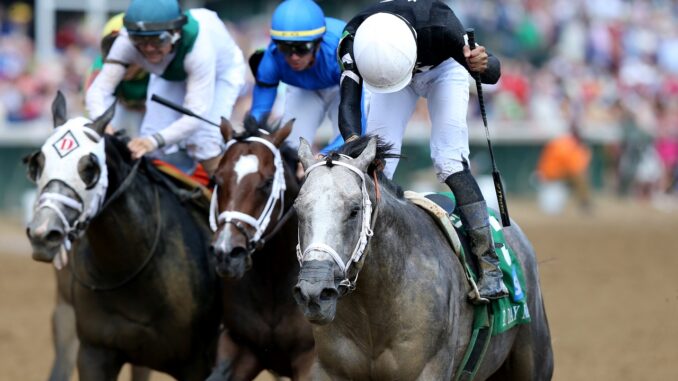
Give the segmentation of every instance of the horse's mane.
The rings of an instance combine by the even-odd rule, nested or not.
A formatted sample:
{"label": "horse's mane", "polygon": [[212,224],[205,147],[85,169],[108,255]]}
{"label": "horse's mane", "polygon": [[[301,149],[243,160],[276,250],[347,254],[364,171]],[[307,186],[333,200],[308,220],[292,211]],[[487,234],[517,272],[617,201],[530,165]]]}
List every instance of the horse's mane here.
{"label": "horse's mane", "polygon": [[376,153],[375,158],[369,166],[366,171],[368,175],[372,176],[376,173],[378,181],[393,193],[397,198],[403,198],[403,191],[401,187],[386,177],[383,173],[383,169],[385,165],[385,160],[389,158],[401,158],[402,156],[392,152],[394,146],[390,143],[387,143],[377,135],[366,134],[355,140],[345,144],[337,149],[329,152],[327,156],[334,160],[339,160],[341,155],[345,155],[356,159],[364,150],[371,139],[376,137],[377,141]]}
{"label": "horse's mane", "polygon": [[[262,121],[258,121],[250,114],[248,114],[243,121],[244,131],[235,134],[234,139],[239,140],[244,140],[251,137],[263,137],[265,134],[261,132],[262,130],[271,134],[281,128],[281,124],[280,120],[270,125],[267,121],[268,119],[268,114],[263,115],[260,119]],[[283,159],[288,167],[292,169],[296,168],[296,164],[298,160],[298,155],[296,150],[289,146],[287,142],[285,142],[279,147]]]}
{"label": "horse's mane", "polygon": [[[116,133],[112,135],[107,133],[103,134],[103,139],[105,139],[106,155],[109,162],[109,175],[111,174],[116,177],[119,176],[124,177],[134,164],[130,151],[127,146],[128,143],[131,139],[124,130],[114,132]],[[141,160],[146,160],[146,158],[142,158]],[[112,168],[112,173],[110,173]]]}

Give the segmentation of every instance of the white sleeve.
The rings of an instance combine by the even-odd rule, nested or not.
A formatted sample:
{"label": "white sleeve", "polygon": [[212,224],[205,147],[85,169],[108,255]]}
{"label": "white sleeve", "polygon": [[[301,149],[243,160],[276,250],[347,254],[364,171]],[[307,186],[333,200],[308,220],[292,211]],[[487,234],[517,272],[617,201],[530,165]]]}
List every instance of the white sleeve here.
{"label": "white sleeve", "polygon": [[[216,60],[214,52],[210,49],[208,45],[196,43],[191,52],[186,55],[184,62],[184,68],[187,74],[186,85],[186,93],[183,106],[200,116],[207,117],[213,103],[216,73]],[[188,116],[183,116],[177,120],[160,132],[167,145],[171,145],[179,142],[188,137],[199,128],[201,122],[196,118]]]}
{"label": "white sleeve", "polygon": [[108,56],[101,70],[87,91],[85,99],[86,107],[89,117],[93,119],[103,114],[115,100],[115,90],[124,77],[127,69],[125,65],[131,63],[136,62],[138,58],[138,53],[126,35],[120,35],[116,39],[111,48]]}
{"label": "white sleeve", "polygon": [[224,94],[224,98],[230,103],[223,105],[222,116],[230,118],[234,105],[244,88],[246,81],[246,75],[247,67],[245,63],[244,55],[242,51],[229,34],[228,37],[228,51],[226,55],[225,65],[226,69],[219,73],[219,78],[227,84],[227,94]]}
{"label": "white sleeve", "polygon": [[115,89],[122,80],[126,71],[126,67],[120,64],[105,63],[93,82],[87,91],[85,99],[87,113],[92,120],[102,115],[115,100]]}

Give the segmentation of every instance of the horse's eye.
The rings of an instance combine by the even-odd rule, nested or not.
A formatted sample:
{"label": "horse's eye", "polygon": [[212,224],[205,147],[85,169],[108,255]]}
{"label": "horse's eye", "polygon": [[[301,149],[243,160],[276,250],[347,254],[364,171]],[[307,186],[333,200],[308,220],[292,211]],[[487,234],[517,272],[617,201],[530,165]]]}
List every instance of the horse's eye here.
{"label": "horse's eye", "polygon": [[94,187],[98,182],[101,172],[98,159],[95,155],[90,153],[90,154],[82,157],[78,162],[78,172],[82,180],[86,184],[86,189],[90,189]]}
{"label": "horse's eye", "polygon": [[258,189],[263,192],[270,192],[271,189],[274,181],[273,178],[269,178],[261,184]]}
{"label": "horse's eye", "polygon": [[40,176],[44,166],[45,159],[44,155],[41,151],[37,151],[39,152],[34,153],[26,157],[22,160],[28,165],[27,174],[29,180],[35,183]]}
{"label": "horse's eye", "polygon": [[350,213],[349,218],[352,219],[356,218],[358,214],[360,211],[360,207],[356,206],[352,208]]}

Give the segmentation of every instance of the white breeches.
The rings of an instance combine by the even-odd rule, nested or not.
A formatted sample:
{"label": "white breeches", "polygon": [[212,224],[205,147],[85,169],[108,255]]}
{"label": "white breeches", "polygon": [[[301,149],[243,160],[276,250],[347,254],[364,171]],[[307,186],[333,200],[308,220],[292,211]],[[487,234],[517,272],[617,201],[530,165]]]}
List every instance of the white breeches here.
{"label": "white breeches", "polygon": [[[430,144],[431,156],[439,181],[443,182],[449,175],[463,170],[463,160],[468,161],[469,149],[467,124],[466,119],[469,97],[469,74],[465,68],[450,58],[429,71],[415,74],[410,84],[398,92],[387,94],[372,94],[367,122],[367,133],[378,135],[387,142],[393,144],[394,153],[400,153],[405,129],[419,97],[426,97],[431,121],[431,135]],[[390,179],[393,175],[398,163],[398,159],[388,159],[384,172]]]}
{"label": "white breeches", "polygon": [[[184,115],[150,99],[153,94],[157,94],[178,104],[183,105],[186,92],[186,81],[169,81],[151,73],[148,89],[148,94],[146,104],[146,113],[140,131],[140,136],[150,136],[167,127]],[[199,129],[183,142],[181,146],[186,148],[188,155],[196,161],[201,161],[218,156],[222,153],[223,140],[219,128],[201,121]],[[217,80],[215,84],[215,91],[212,106],[209,113],[203,117],[216,123],[220,123],[220,117],[230,118],[235,103],[240,89],[234,89],[227,81]],[[162,149],[162,153],[169,154],[176,152],[179,148],[176,144]]]}
{"label": "white breeches", "polygon": [[317,90],[308,90],[288,85],[286,88],[284,114],[282,119],[283,124],[291,119],[295,119],[294,125],[292,131],[286,140],[290,146],[296,149],[299,145],[299,138],[302,137],[311,144],[313,143],[317,129],[319,128],[326,115],[330,120],[333,133],[332,136],[336,136],[339,134],[338,125],[338,111],[340,98],[339,85],[328,88]]}
{"label": "white breeches", "polygon": [[118,102],[115,107],[115,113],[110,123],[111,126],[116,130],[125,130],[127,135],[131,137],[135,137],[139,136],[140,127],[144,117],[144,111],[129,108]]}

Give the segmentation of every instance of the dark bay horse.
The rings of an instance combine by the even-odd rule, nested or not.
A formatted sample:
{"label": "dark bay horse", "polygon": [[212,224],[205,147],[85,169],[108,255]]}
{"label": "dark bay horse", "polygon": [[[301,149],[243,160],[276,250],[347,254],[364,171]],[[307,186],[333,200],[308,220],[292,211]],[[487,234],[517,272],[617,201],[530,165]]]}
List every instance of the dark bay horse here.
{"label": "dark bay horse", "polygon": [[[70,381],[73,370],[75,368],[79,343],[76,332],[75,310],[71,298],[71,288],[74,281],[70,268],[66,263],[64,268],[55,271],[56,285],[56,303],[51,317],[52,329],[52,336],[55,355],[48,381]],[[146,368],[137,366],[133,366],[131,370],[131,381],[145,381],[150,379],[150,370]],[[89,250],[88,245],[78,245],[79,250]],[[77,255],[91,255],[87,252]]]}
{"label": "dark bay horse", "polygon": [[[211,235],[204,210],[183,203],[160,179],[158,172],[145,159],[133,161],[124,141],[102,133],[113,115],[113,107],[93,122],[81,117],[66,120],[65,100],[59,92],[52,106],[55,130],[39,152],[32,156],[29,163],[29,176],[37,182],[39,195],[35,213],[27,228],[35,260],[50,262],[63,244],[70,249],[69,265],[74,279],[70,292],[80,344],[77,361],[80,380],[115,381],[123,363],[141,365],[167,373],[180,380],[204,380],[212,369],[221,314],[220,284],[209,260],[209,242]],[[84,233],[91,251],[79,249],[85,241],[76,239]]]}
{"label": "dark bay horse", "polygon": [[[374,169],[384,154],[383,147],[377,147],[376,138],[365,137],[344,146],[341,154],[333,153],[319,162],[312,154],[308,143],[301,142],[299,157],[306,171],[306,178],[295,204],[299,220],[300,258],[302,265],[294,295],[313,327],[318,360],[313,369],[314,380],[453,380],[469,342],[472,330],[473,307],[467,300],[468,286],[462,266],[434,221],[427,213],[404,198],[398,188],[379,173],[375,178]],[[527,238],[516,223],[504,229],[508,244],[513,247],[524,270],[532,322],[519,326],[493,337],[475,380],[549,380],[552,374],[553,362],[549,330],[541,294],[535,254]]]}
{"label": "dark bay horse", "polygon": [[214,176],[215,185],[210,216],[215,234],[212,246],[217,259],[217,272],[224,277],[223,295],[224,299],[225,356],[233,362],[221,371],[230,375],[230,380],[251,380],[265,369],[296,380],[307,380],[315,355],[311,327],[292,298],[292,292],[299,270],[295,252],[297,240],[297,221],[292,206],[299,189],[299,181],[295,176],[297,154],[283,143],[291,131],[292,122],[270,133],[261,129],[252,118],[245,120],[245,129],[236,136],[230,123],[222,119],[221,129],[227,147]]}

